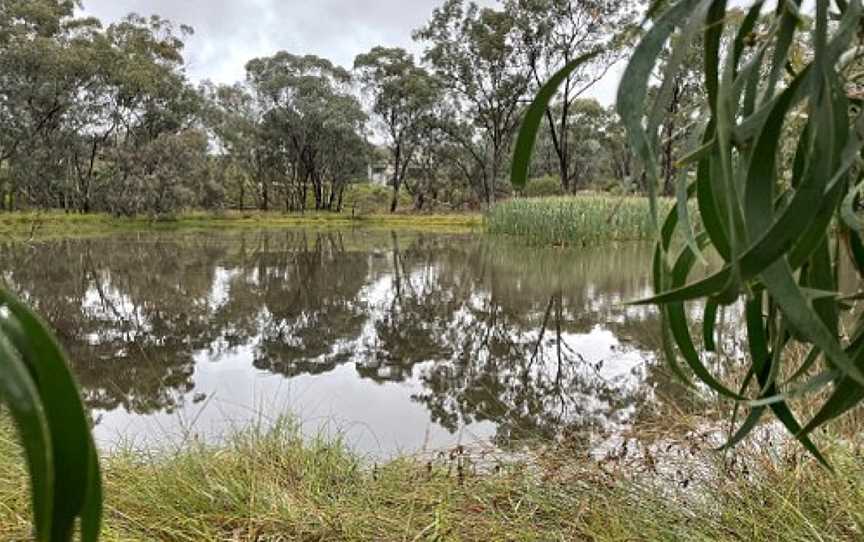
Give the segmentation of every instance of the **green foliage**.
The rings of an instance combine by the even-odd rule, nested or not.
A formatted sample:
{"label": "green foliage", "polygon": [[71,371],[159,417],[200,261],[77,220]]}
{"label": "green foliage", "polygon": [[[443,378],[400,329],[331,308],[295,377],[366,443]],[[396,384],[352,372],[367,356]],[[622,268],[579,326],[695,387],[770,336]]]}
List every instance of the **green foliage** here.
{"label": "green foliage", "polygon": [[525,114],[525,118],[516,143],[513,160],[511,183],[518,188],[524,186],[527,181],[531,160],[542,120],[548,109],[550,103],[554,97],[559,86],[567,80],[569,74],[577,70],[596,56],[597,52],[590,52],[571,61],[550,79],[540,90],[536,99],[529,107]]}
{"label": "green foliage", "polygon": [[286,210],[304,210],[308,192],[313,193],[316,210],[339,210],[342,203],[340,199],[345,186],[350,180],[365,172],[368,149],[362,134],[366,115],[357,99],[350,93],[351,73],[327,60],[313,55],[300,56],[281,51],[272,56],[253,59],[246,64],[247,78],[261,118],[255,121],[261,140],[261,152],[264,156],[253,173],[259,192],[259,207],[264,210],[270,209],[277,195],[276,182],[284,186],[278,193],[285,203]]}
{"label": "green foliage", "polygon": [[89,423],[75,382],[67,366],[62,351],[43,323],[26,307],[4,291],[0,291],[0,396],[6,404],[19,432],[30,472],[33,519],[36,540],[43,542],[71,542],[79,518],[82,541],[87,542],[97,541],[100,529],[102,498],[97,452],[89,430]]}
{"label": "green foliage", "polygon": [[[124,163],[125,174],[120,177],[111,191],[105,194],[104,199],[114,214],[129,216],[149,215],[160,216],[173,215],[185,208],[195,206],[197,195],[205,195],[208,185],[206,156],[208,143],[205,134],[194,129],[175,134],[163,134],[133,151],[126,149],[117,149],[116,161]],[[211,202],[220,200],[220,195],[210,195],[211,207],[217,207]],[[178,176],[184,182],[177,182]],[[221,190],[216,186],[215,193]]]}
{"label": "green foliage", "polygon": [[[569,174],[566,183],[558,181],[564,192],[569,193],[594,189],[605,189],[604,180],[614,180],[617,185],[625,185],[630,180],[631,155],[624,131],[613,108],[604,108],[595,99],[575,99],[569,107],[566,140],[562,145],[549,129],[541,129],[538,134],[536,149],[531,162],[531,175],[535,177],[542,176],[554,176],[561,179],[561,159],[556,149],[560,146],[562,151],[566,150],[566,158]],[[560,113],[561,105],[551,107],[554,114]]]}
{"label": "green foliage", "polygon": [[[864,321],[847,312],[850,306],[841,296],[836,272],[843,258],[851,258],[859,269],[864,269],[860,224],[854,209],[862,173],[856,165],[862,147],[861,122],[853,89],[857,75],[852,64],[862,17],[861,2],[837,2],[834,14],[828,2],[817,2],[812,24],[804,26],[792,3],[781,3],[775,12],[763,15],[760,1],[744,16],[731,16],[722,0],[681,0],[656,16],[633,54],[619,90],[618,109],[644,167],[651,200],[651,218],[658,240],[654,265],[656,296],[641,303],[659,304],[663,316],[666,357],[675,372],[683,377],[681,359],[701,383],[748,409],[749,414],[729,443],[730,447],[747,435],[769,411],[818,459],[825,460],[809,437],[815,429],[853,409],[864,397]],[[661,225],[657,193],[661,179],[657,159],[661,144],[659,126],[666,110],[687,49],[701,32],[704,42],[705,121],[700,123],[701,143],[694,145],[678,176],[678,202]],[[746,308],[747,347],[751,366],[744,387],[732,390],[712,372],[707,353],[718,341],[714,317],[717,307],[742,303]],[[793,397],[827,391],[822,409],[811,419],[802,424],[789,406]],[[721,270],[688,283],[696,263],[709,248],[723,259]],[[705,306],[705,342],[700,348],[691,334],[692,303],[699,301]],[[649,84],[664,47],[675,36],[659,92],[649,93]],[[813,53],[796,64],[792,60],[793,45],[810,39]],[[812,349],[805,359],[787,354],[798,343]],[[798,148],[791,159],[784,160],[784,145]],[[532,107],[546,107],[548,91]],[[841,237],[835,236],[835,220],[840,223]],[[734,40],[721,39],[726,31],[736,36]],[[686,201],[695,197],[697,212]],[[534,129],[526,120],[526,133]]]}
{"label": "green foliage", "polygon": [[434,12],[428,24],[415,33],[415,39],[428,44],[424,58],[431,66],[444,87],[450,90],[445,94],[439,121],[440,128],[467,156],[465,170],[478,197],[490,206],[497,198],[513,136],[518,125],[521,102],[530,82],[527,67],[518,54],[522,36],[513,13],[504,9],[482,8],[475,3],[462,0],[446,0]]}
{"label": "green foliage", "polygon": [[[165,196],[192,190],[183,161],[169,158],[158,165],[171,179],[172,190],[148,186],[140,190],[126,190],[131,176],[141,178],[141,171],[134,171],[163,138],[180,137],[189,130],[199,110],[199,100],[183,72],[183,39],[192,31],[157,16],[146,18],[133,14],[103,29],[99,20],[75,18],[74,2],[34,0],[26,2],[5,2],[0,8],[0,138],[0,160],[5,170],[0,189],[0,198],[7,208],[59,208],[84,212],[99,211],[123,213],[147,200],[141,193],[159,191]],[[207,148],[199,146],[196,161],[204,160]],[[173,206],[188,202],[164,202]],[[145,212],[160,212],[148,207]]]}
{"label": "green foliage", "polygon": [[[615,157],[605,140],[616,133],[614,116],[592,99],[580,98],[594,85],[605,76],[616,62],[627,55],[640,3],[617,0],[596,1],[590,0],[505,0],[506,9],[516,21],[522,35],[519,53],[529,70],[532,83],[541,86],[558,72],[565,77],[555,88],[555,99],[549,102],[544,112],[546,128],[540,133],[539,165],[544,169],[534,172],[558,175],[565,193],[586,189],[600,167],[613,165],[610,159]],[[561,68],[591,52],[592,57],[572,71],[559,72]]]}
{"label": "green foliage", "polygon": [[[358,216],[379,213],[385,213],[390,211],[392,200],[392,189],[384,186],[367,183],[358,183],[349,185],[344,196],[343,214]],[[401,192],[398,201],[398,205],[403,208],[411,205],[412,201],[410,195]]]}
{"label": "green foliage", "polygon": [[[487,215],[487,228],[490,233],[522,236],[530,242],[541,244],[568,244],[585,245],[611,241],[645,240],[653,238],[654,231],[650,217],[648,199],[639,197],[612,197],[604,195],[580,195],[576,196],[542,198],[536,199],[513,199],[496,205]],[[671,207],[672,203],[668,202],[665,207]]]}
{"label": "green foliage", "polygon": [[374,113],[380,122],[387,139],[393,173],[391,181],[393,195],[390,211],[395,212],[398,206],[400,191],[410,166],[420,152],[424,134],[431,132],[433,124],[433,109],[441,97],[437,81],[424,69],[416,65],[412,55],[400,48],[374,47],[369,53],[357,55],[354,66],[365,89],[372,96]]}
{"label": "green foliage", "polygon": [[531,198],[559,196],[564,196],[564,191],[560,178],[549,175],[538,178],[531,179],[522,191],[524,196]]}
{"label": "green foliage", "polygon": [[[811,431],[853,408],[864,395],[864,376],[859,367],[862,350],[858,344],[862,329],[856,326],[848,335],[841,332],[841,317],[848,307],[840,298],[836,268],[851,254],[841,247],[833,231],[833,218],[861,176],[851,169],[862,146],[855,126],[857,113],[846,98],[848,81],[840,56],[856,46],[855,31],[861,21],[861,2],[837,3],[839,24],[829,26],[829,2],[818,2],[811,37],[814,46],[812,59],[798,70],[788,64],[791,46],[808,31],[786,4],[768,18],[772,25],[756,43],[748,38],[758,20],[760,4],[738,23],[726,16],[724,3],[708,2],[695,12],[683,1],[664,12],[636,49],[619,92],[619,109],[638,152],[642,155],[649,181],[658,176],[650,156],[658,144],[650,121],[645,125],[645,67],[656,61],[658,48],[676,28],[688,35],[704,29],[705,59],[703,74],[710,120],[702,128],[702,146],[693,161],[697,180],[689,187],[683,175],[678,189],[682,202],[688,195],[696,198],[701,226],[695,233],[681,206],[668,215],[658,244],[655,265],[656,297],[645,302],[659,303],[664,314],[669,363],[675,363],[675,348],[699,379],[718,393],[744,403],[751,412],[729,445],[746,435],[769,410],[821,461],[822,456],[810,439]],[[685,302],[707,299],[706,307],[745,303],[751,375],[744,389],[730,390],[709,371],[704,356],[700,356],[689,333]],[[828,388],[833,388],[822,410],[807,423],[800,423],[787,402],[794,396]],[[725,262],[721,270],[705,279],[686,284],[702,244],[712,246]],[[815,354],[802,361],[786,353],[796,343],[808,344]],[[798,149],[793,161],[783,161],[783,144],[795,140]],[[724,46],[721,41],[725,24],[735,24],[736,39]],[[673,256],[673,239],[676,233],[688,241],[685,249]],[[789,117],[804,119],[799,130],[787,131]],[[666,80],[675,75],[679,65],[667,63]],[[713,322],[708,318],[706,336],[714,335]],[[843,226],[855,243],[859,234]],[[781,382],[780,375],[794,375]],[[825,364],[813,363],[823,356]]]}
{"label": "green foliage", "polygon": [[[61,209],[67,212],[166,215],[193,209],[340,210],[345,188],[377,164],[369,138],[386,143],[393,195],[390,208],[400,205],[402,190],[411,194],[413,209],[472,209],[510,194],[509,186],[503,182],[526,93],[550,72],[589,51],[600,51],[594,60],[568,75],[562,91],[545,113],[544,161],[533,168],[533,175],[559,175],[566,192],[591,187],[596,178],[629,178],[629,152],[622,145],[617,119],[594,101],[579,99],[625,53],[634,10],[625,1],[587,2],[572,0],[510,0],[492,9],[468,0],[444,1],[414,37],[423,45],[423,63],[402,49],[377,46],[357,56],[353,73],[322,57],[284,52],[248,61],[245,81],[222,86],[205,81],[196,88],[188,78],[184,42],[194,31],[157,15],[148,17],[132,14],[112,24],[78,16],[77,2],[52,0],[9,0],[0,4],[0,198],[4,210]],[[207,132],[208,147],[179,144],[192,131]],[[356,98],[361,87],[369,101],[362,104]],[[150,172],[155,155],[167,157]],[[179,148],[177,153],[162,153],[168,147]]]}

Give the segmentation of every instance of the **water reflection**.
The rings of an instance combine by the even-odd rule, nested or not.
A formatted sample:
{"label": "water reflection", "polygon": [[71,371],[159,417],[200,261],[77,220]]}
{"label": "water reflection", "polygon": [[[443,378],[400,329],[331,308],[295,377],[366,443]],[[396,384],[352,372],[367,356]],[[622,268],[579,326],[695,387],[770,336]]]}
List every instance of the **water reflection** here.
{"label": "water reflection", "polygon": [[528,439],[551,439],[564,433],[581,434],[626,425],[654,395],[653,355],[658,325],[653,310],[623,306],[622,301],[646,295],[649,248],[636,245],[594,250],[533,249],[480,236],[289,230],[214,234],[149,234],[4,246],[0,258],[3,280],[44,314],[70,353],[87,402],[100,420],[99,435],[145,437],[154,431],[170,433],[184,423],[252,420],[262,405],[275,410],[274,397],[288,396],[287,406],[312,419],[360,424],[354,444],[370,452],[448,445],[468,434],[506,446]]}

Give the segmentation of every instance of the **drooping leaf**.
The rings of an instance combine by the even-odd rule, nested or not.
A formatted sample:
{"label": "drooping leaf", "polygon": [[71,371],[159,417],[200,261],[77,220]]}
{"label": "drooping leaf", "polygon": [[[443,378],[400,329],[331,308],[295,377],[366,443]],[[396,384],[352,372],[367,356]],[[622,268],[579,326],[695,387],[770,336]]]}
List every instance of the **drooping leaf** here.
{"label": "drooping leaf", "polygon": [[542,123],[547,109],[562,83],[577,69],[598,55],[600,51],[593,51],[574,59],[557,72],[540,90],[532,103],[527,110],[519,133],[514,152],[511,179],[513,186],[520,188],[524,188],[528,181],[531,159],[538,132]]}
{"label": "drooping leaf", "polygon": [[[0,317],[0,337],[8,346],[7,350],[17,356],[32,382],[35,396],[30,398],[32,407],[43,413],[48,446],[51,491],[39,493],[52,499],[51,505],[42,505],[41,509],[51,512],[48,519],[41,518],[50,528],[44,539],[59,542],[70,541],[80,518],[83,542],[93,542],[97,540],[100,527],[102,505],[101,486],[96,449],[91,434],[88,420],[77,385],[67,365],[65,355],[45,325],[32,311],[4,290],[0,289],[0,305],[7,314]],[[28,428],[25,434],[37,434],[36,428]],[[31,471],[31,477],[39,476],[38,471]]]}

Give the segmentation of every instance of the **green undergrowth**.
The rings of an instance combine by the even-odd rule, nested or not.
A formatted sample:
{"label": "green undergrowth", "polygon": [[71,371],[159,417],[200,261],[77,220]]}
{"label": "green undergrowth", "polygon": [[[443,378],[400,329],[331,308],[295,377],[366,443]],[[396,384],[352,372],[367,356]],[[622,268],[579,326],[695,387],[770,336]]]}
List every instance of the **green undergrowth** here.
{"label": "green undergrowth", "polygon": [[[713,455],[688,461],[707,464],[707,481],[685,485],[677,472],[661,478],[646,468],[623,467],[612,460],[597,462],[558,452],[539,455],[531,465],[515,463],[480,471],[452,457],[430,461],[403,457],[378,466],[356,456],[338,441],[303,441],[293,423],[285,419],[269,430],[245,430],[216,446],[193,441],[179,450],[146,453],[128,449],[114,452],[103,461],[106,490],[106,513],[103,541],[577,541],[687,541],[732,540],[762,541],[861,540],[864,514],[864,462],[852,446],[835,446],[831,456],[839,473],[834,475],[808,461],[767,461],[752,470],[720,466]],[[0,540],[27,540],[30,528],[25,473],[11,431],[0,428]]]}
{"label": "green undergrowth", "polygon": [[[519,236],[533,244],[586,245],[612,241],[626,241],[654,239],[655,233],[650,218],[648,198],[638,197],[614,196],[601,194],[582,194],[577,196],[514,199],[497,204],[487,215],[487,228],[490,233]],[[672,204],[672,200],[662,200],[661,205],[668,210]]]}

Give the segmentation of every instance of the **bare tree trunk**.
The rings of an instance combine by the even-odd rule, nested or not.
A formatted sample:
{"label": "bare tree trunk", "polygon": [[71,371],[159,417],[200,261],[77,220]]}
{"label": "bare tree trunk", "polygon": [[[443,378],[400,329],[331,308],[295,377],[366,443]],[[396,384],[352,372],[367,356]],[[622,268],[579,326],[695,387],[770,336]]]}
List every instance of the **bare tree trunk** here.
{"label": "bare tree trunk", "polygon": [[549,127],[554,150],[558,159],[559,173],[562,188],[565,193],[569,193],[571,189],[569,170],[570,165],[568,144],[569,116],[571,85],[571,80],[568,78],[565,82],[562,98],[562,111],[558,123],[553,115],[551,108],[547,108],[546,115]]}
{"label": "bare tree trunk", "polygon": [[487,204],[490,209],[494,205],[496,198],[496,190],[500,168],[502,155],[502,145],[500,139],[494,143],[492,169],[490,179],[490,186],[488,192]]}
{"label": "bare tree trunk", "polygon": [[339,188],[340,184],[338,181],[334,180],[331,185],[329,196],[328,207],[328,211],[334,211],[339,210],[334,208],[337,203],[337,198],[340,197],[340,192],[341,192]]}
{"label": "bare tree trunk", "polygon": [[675,166],[674,145],[676,122],[675,122],[681,96],[681,90],[680,83],[676,82],[673,91],[663,132],[664,137],[663,154],[663,175],[664,181],[663,190],[664,194],[669,195],[674,194],[674,180],[677,170]]}
{"label": "bare tree trunk", "polygon": [[239,190],[239,208],[241,211],[245,209],[245,180],[241,179]]}
{"label": "bare tree trunk", "polygon": [[402,144],[397,144],[394,149],[394,172],[392,181],[393,189],[392,199],[390,209],[391,214],[397,212],[402,173]]}
{"label": "bare tree trunk", "polygon": [[0,211],[7,211],[7,202],[10,194],[9,187],[9,183],[11,180],[7,179],[3,169],[3,164],[4,160],[0,156]]}
{"label": "bare tree trunk", "polygon": [[341,184],[338,193],[337,207],[336,212],[341,213],[343,209],[344,193],[345,188],[344,183],[342,186]]}
{"label": "bare tree trunk", "polygon": [[313,187],[315,200],[315,211],[323,209],[323,181],[320,176],[318,172],[313,171],[312,174]]}

